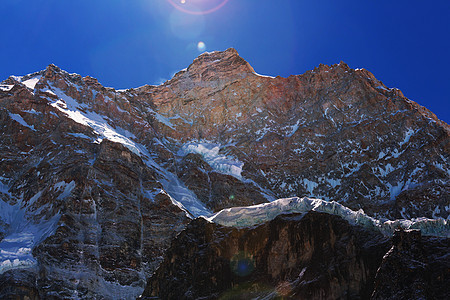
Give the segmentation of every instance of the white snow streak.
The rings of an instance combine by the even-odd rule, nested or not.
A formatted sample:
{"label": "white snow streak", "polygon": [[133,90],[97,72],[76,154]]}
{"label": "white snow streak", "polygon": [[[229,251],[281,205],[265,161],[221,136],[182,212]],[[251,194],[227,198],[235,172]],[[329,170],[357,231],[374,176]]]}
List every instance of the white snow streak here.
{"label": "white snow streak", "polygon": [[53,88],[54,92],[60,98],[55,102],[51,104],[51,105],[67,115],[71,119],[80,124],[91,127],[98,136],[99,136],[97,141],[100,142],[105,139],[122,144],[134,153],[139,155],[143,152],[138,145],[129,138],[134,138],[134,135],[120,128],[113,128],[104,118],[104,117],[94,112],[83,112],[78,108],[87,108],[72,98],[64,94],[64,92],[57,88]]}
{"label": "white snow streak", "polygon": [[39,75],[38,76],[31,78],[22,82],[24,85],[33,90],[34,90],[35,86],[41,78],[43,76]]}
{"label": "white snow streak", "polygon": [[10,91],[13,87],[15,85],[9,85],[1,84],[0,86],[0,90],[5,91]]}
{"label": "white snow streak", "polygon": [[9,115],[12,119],[20,124],[33,130],[34,132],[35,130],[33,125],[30,125],[18,114],[9,113]]}

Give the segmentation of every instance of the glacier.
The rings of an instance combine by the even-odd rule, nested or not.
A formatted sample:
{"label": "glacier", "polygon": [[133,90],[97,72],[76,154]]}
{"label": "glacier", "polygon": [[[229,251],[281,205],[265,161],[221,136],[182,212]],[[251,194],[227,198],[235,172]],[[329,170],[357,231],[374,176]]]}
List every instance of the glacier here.
{"label": "glacier", "polygon": [[[37,262],[32,254],[32,249],[46,238],[55,232],[60,216],[58,213],[48,220],[43,219],[36,222],[30,220],[27,207],[22,198],[18,199],[14,205],[8,203],[0,196],[0,226],[0,232],[4,235],[0,242],[0,274],[12,269],[33,267]],[[0,182],[0,195],[5,194],[11,196],[8,191],[8,187],[4,184]],[[40,192],[29,201],[40,196]]]}
{"label": "glacier", "polygon": [[391,236],[397,228],[410,229],[420,229],[423,235],[446,237],[450,237],[450,221],[442,218],[435,219],[419,218],[408,220],[404,219],[392,220],[379,220],[369,216],[362,210],[354,211],[334,201],[327,201],[319,199],[304,197],[302,198],[296,197],[279,199],[272,202],[244,207],[235,207],[224,209],[210,217],[203,217],[207,220],[224,226],[242,228],[247,227],[256,226],[274,219],[278,215],[294,213],[301,213],[305,214],[310,211],[322,212],[339,216],[353,225],[358,225],[370,229],[377,230],[387,236]]}

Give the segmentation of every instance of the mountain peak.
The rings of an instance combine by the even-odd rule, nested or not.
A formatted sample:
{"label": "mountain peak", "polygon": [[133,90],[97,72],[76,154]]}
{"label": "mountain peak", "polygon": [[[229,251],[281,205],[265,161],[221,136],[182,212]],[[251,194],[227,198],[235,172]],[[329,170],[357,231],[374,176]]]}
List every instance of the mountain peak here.
{"label": "mountain peak", "polygon": [[232,48],[229,48],[223,51],[219,51],[205,52],[199,55],[194,61],[199,60],[212,61],[223,60],[227,59],[231,57],[240,57],[236,49]]}
{"label": "mountain peak", "polygon": [[54,64],[52,63],[48,65],[45,70],[47,71],[60,72],[61,72],[61,68],[60,68]]}
{"label": "mountain peak", "polygon": [[220,78],[224,75],[232,77],[238,76],[242,78],[254,72],[254,70],[247,61],[242,58],[234,48],[228,48],[227,50],[223,51],[206,52],[197,57],[187,69],[190,74],[194,74],[203,80],[210,80],[213,78]]}

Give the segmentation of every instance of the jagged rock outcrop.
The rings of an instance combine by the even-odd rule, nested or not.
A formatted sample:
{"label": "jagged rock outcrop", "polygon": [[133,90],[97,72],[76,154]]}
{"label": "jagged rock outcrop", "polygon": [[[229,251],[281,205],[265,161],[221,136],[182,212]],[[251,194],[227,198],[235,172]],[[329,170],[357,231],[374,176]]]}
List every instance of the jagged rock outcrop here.
{"label": "jagged rock outcrop", "polygon": [[[405,98],[400,91],[385,86],[366,70],[353,70],[343,63],[331,66],[322,65],[301,75],[286,78],[261,76],[232,48],[225,51],[202,54],[188,67],[160,86],[146,86],[121,91],[104,87],[94,78],[67,73],[52,64],[42,71],[20,77],[12,76],[0,83],[0,249],[0,279],[21,287],[20,278],[25,278],[22,286],[32,285],[42,298],[132,298],[142,292],[146,281],[162,260],[164,252],[171,240],[193,217],[211,214],[224,208],[261,203],[288,196],[311,196],[337,201],[354,209],[361,208],[371,215],[391,218],[432,217],[448,217],[450,209],[449,126],[435,117],[430,111]],[[20,276],[19,268],[28,270],[27,276]]]}
{"label": "jagged rock outcrop", "polygon": [[350,225],[339,217],[317,212],[310,212],[304,216],[297,214],[279,216],[273,220],[255,228],[238,229],[220,226],[200,218],[191,222],[183,232],[178,235],[166,253],[165,259],[150,280],[142,299],[153,296],[162,299],[277,299],[281,297],[288,299],[368,299],[372,291],[375,274],[384,254],[389,247],[388,239],[379,233]]}
{"label": "jagged rock outcrop", "polygon": [[395,231],[392,241],[393,245],[383,258],[381,265],[378,270],[375,280],[375,289],[372,295],[372,299],[448,299],[450,296],[450,257],[449,253],[450,245],[450,239],[446,239],[430,237],[422,237],[420,231],[416,230],[404,231]]}

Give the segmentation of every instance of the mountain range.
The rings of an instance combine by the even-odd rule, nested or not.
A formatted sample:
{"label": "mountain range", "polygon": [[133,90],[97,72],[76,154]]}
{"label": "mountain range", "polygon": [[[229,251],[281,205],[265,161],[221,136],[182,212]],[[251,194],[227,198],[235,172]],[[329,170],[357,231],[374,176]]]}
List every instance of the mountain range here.
{"label": "mountain range", "polygon": [[102,86],[95,78],[68,73],[51,64],[44,70],[24,76],[11,76],[0,83],[0,297],[12,300],[17,295],[31,299],[133,299],[137,297],[169,299],[280,299],[335,299],[340,298],[407,299],[412,294],[432,299],[449,296],[450,178],[450,126],[436,117],[431,111],[406,98],[399,89],[387,87],[366,69],[352,69],[343,62],[330,66],[322,65],[306,73],[285,78],[259,75],[233,48],[202,54],[186,69],[175,74],[172,79],[158,86],[149,85],[122,90]]}

